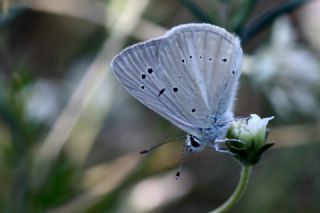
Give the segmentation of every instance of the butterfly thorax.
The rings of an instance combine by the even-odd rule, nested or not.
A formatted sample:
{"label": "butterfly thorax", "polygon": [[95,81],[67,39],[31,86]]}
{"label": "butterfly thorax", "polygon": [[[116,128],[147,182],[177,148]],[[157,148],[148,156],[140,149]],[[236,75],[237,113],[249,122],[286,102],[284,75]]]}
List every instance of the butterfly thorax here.
{"label": "butterfly thorax", "polygon": [[211,127],[209,128],[199,128],[200,134],[196,136],[188,134],[186,137],[186,150],[190,152],[198,152],[202,150],[207,146],[214,147],[216,147],[217,140],[220,139],[220,140],[225,138],[226,133],[229,126],[229,122],[222,122],[224,123],[215,124]]}

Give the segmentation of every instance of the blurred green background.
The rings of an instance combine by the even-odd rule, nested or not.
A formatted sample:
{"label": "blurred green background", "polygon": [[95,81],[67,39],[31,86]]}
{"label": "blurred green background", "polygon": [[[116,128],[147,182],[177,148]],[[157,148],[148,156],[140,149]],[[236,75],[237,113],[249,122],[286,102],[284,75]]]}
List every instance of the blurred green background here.
{"label": "blurred green background", "polygon": [[263,156],[262,160],[254,169],[248,189],[241,201],[231,212],[262,213],[304,212],[320,213],[320,62],[320,1],[286,0],[104,0],[2,0],[0,22],[0,212],[48,212],[52,213],[91,212],[124,213],[167,212],[208,212],[226,200],[237,184],[240,166],[231,156],[216,152],[211,149],[187,156],[180,180],[175,181],[175,173],[179,164],[182,147],[181,143],[168,144],[147,155],[138,155],[139,151],[170,138],[181,136],[182,132],[128,95],[110,72],[110,62],[112,57],[128,45],[162,35],[168,29],[178,24],[194,22],[207,22],[218,25],[238,34],[241,38],[245,54],[244,66],[235,111],[236,116],[247,116],[251,113],[276,117],[271,123],[270,142],[276,142],[275,146]]}

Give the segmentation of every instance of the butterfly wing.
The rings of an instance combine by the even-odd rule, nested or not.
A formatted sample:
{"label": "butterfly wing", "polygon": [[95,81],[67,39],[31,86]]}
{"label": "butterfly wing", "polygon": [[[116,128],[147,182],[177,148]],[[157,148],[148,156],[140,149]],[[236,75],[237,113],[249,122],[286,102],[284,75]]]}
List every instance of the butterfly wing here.
{"label": "butterfly wing", "polygon": [[222,28],[206,24],[188,24],[176,27],[168,32],[159,52],[159,65],[161,70],[165,70],[164,74],[166,75],[167,83],[167,88],[178,87],[178,92],[173,95],[183,114],[192,119],[192,124],[200,129],[209,128],[216,124],[231,120],[233,115],[232,110],[233,100],[235,96],[238,80],[241,73],[242,59],[242,51],[239,39]]}
{"label": "butterfly wing", "polygon": [[[201,128],[211,127],[213,122],[214,116],[228,112],[231,112],[231,107],[236,88],[237,80],[240,74],[240,70],[242,53],[238,39],[221,28],[206,24],[187,24],[174,28],[167,33],[164,37],[129,47],[116,56],[112,63],[112,69],[118,79],[128,91],[132,95],[144,104],[183,130],[190,134],[197,136],[201,134]],[[236,69],[238,72],[231,72]],[[227,59],[226,63],[223,59]]]}
{"label": "butterfly wing", "polygon": [[195,131],[190,120],[184,114],[180,112],[180,108],[174,98],[166,90],[167,86],[166,85],[167,80],[165,78],[164,71],[160,69],[158,62],[159,54],[159,48],[165,40],[161,38],[134,45],[124,50],[115,57],[111,63],[112,69],[115,75],[129,93],[145,105],[171,122],[184,131],[191,133]]}

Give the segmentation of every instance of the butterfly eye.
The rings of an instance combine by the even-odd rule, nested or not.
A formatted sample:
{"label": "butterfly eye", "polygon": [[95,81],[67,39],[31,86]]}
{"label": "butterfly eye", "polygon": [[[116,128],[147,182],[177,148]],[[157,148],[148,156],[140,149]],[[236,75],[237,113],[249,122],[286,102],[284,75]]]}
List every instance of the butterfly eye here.
{"label": "butterfly eye", "polygon": [[190,141],[192,146],[195,147],[199,147],[200,145],[201,144],[197,141],[196,140],[194,137],[190,137]]}

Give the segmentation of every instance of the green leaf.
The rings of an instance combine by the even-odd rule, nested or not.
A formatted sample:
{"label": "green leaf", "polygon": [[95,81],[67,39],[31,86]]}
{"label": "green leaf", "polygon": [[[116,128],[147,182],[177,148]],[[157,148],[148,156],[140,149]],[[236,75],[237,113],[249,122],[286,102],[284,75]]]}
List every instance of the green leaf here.
{"label": "green leaf", "polygon": [[231,28],[234,32],[239,33],[243,28],[246,22],[252,13],[256,5],[257,1],[258,0],[247,0],[244,4],[244,5],[241,9],[237,9],[233,16],[229,19],[231,19],[230,22]]}
{"label": "green leaf", "polygon": [[210,23],[214,24],[209,15],[207,14],[191,0],[181,0],[182,4],[200,20],[201,22]]}
{"label": "green leaf", "polygon": [[282,15],[290,12],[298,8],[304,4],[305,3],[309,1],[310,0],[292,0],[285,3],[283,4],[278,7],[272,9],[265,14],[260,17],[249,26],[240,32],[239,35],[243,43],[244,43],[251,39],[254,35],[269,25],[278,17]]}

